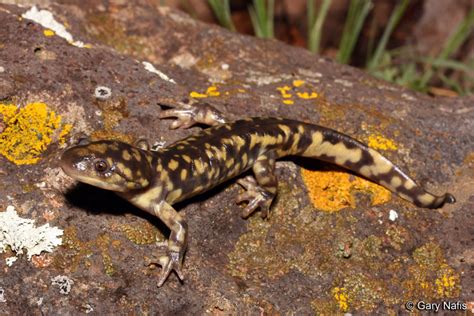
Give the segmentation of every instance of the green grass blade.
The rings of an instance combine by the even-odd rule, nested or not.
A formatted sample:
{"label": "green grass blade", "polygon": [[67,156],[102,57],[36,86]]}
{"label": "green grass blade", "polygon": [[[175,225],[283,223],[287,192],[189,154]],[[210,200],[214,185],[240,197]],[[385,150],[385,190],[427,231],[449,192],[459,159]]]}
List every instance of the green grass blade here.
{"label": "green grass blade", "polygon": [[319,53],[322,28],[330,6],[332,0],[323,0],[323,1],[316,17],[314,6],[314,0],[307,0],[307,4],[308,12],[307,16],[308,22],[308,47],[311,52]]}
{"label": "green grass blade", "polygon": [[460,84],[454,80],[451,79],[444,75],[445,74],[440,73],[439,77],[441,81],[442,81],[444,85],[453,89],[460,95],[464,94],[464,91]]}
{"label": "green grass blade", "polygon": [[315,22],[316,18],[315,11],[315,7],[314,0],[307,0],[307,22],[308,34],[310,29],[311,29]]}
{"label": "green grass blade", "polygon": [[225,27],[231,31],[235,31],[236,30],[231,18],[230,7],[229,0],[208,0],[208,3],[221,26]]}
{"label": "green grass blade", "polygon": [[395,8],[392,13],[390,17],[389,21],[385,29],[381,39],[379,42],[375,52],[373,56],[370,60],[367,66],[368,70],[370,71],[376,68],[379,64],[383,54],[386,50],[386,46],[391,35],[393,31],[398,24],[400,20],[405,12],[410,0],[402,0]]}
{"label": "green grass blade", "polygon": [[341,63],[348,63],[358,38],[363,25],[368,14],[372,7],[372,0],[351,0],[348,13],[346,20],[342,37],[338,53],[336,57],[337,61]]}
{"label": "green grass blade", "polygon": [[253,5],[249,7],[249,12],[251,19],[252,24],[254,28],[254,31],[257,37],[266,38],[274,38],[274,21],[273,23],[274,15],[274,0],[253,0]]}
{"label": "green grass blade", "polygon": [[[446,59],[460,47],[466,40],[469,36],[473,29],[474,25],[474,9],[471,10],[463,21],[459,25],[450,37],[449,37],[444,46],[443,49],[436,59]],[[433,67],[429,67],[423,75],[421,82],[422,86],[426,87],[428,83],[432,77],[434,73]]]}
{"label": "green grass blade", "polygon": [[467,63],[466,63],[451,59],[434,58],[424,57],[418,57],[420,58],[416,58],[416,60],[424,63],[432,65],[433,67],[440,68],[444,68],[452,70],[464,72],[469,73],[474,71],[474,65]]}

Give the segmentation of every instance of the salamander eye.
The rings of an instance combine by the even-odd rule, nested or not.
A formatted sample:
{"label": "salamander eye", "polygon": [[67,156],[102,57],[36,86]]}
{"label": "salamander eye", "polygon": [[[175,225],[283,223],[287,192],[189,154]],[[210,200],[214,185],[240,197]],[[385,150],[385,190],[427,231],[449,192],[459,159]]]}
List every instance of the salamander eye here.
{"label": "salamander eye", "polygon": [[102,173],[108,170],[108,165],[106,161],[102,159],[97,159],[94,163],[94,167],[98,172]]}

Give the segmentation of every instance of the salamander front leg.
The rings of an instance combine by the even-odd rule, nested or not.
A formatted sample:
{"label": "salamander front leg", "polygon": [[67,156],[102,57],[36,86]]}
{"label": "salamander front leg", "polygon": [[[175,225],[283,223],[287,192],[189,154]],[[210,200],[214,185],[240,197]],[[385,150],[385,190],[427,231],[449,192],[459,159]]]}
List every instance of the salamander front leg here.
{"label": "salamander front leg", "polygon": [[199,104],[190,105],[186,108],[182,109],[175,109],[163,110],[160,114],[160,118],[165,118],[176,117],[176,120],[172,122],[171,127],[172,129],[181,128],[188,128],[198,123],[207,125],[212,126],[220,124],[227,122],[226,121],[223,114],[216,109],[209,105],[204,103],[197,103]]}
{"label": "salamander front leg", "polygon": [[277,180],[274,174],[275,165],[275,161],[270,153],[260,156],[256,161],[253,167],[253,171],[255,175],[255,179],[252,175],[236,181],[247,191],[237,196],[236,201],[237,203],[241,203],[247,200],[248,203],[241,215],[244,219],[249,216],[258,208],[260,208],[261,216],[262,218],[266,218],[269,214],[269,210],[277,191]]}
{"label": "salamander front leg", "polygon": [[168,247],[166,255],[159,257],[157,264],[162,265],[162,270],[158,282],[158,287],[162,286],[168,277],[172,270],[174,270],[181,281],[185,278],[182,272],[183,257],[187,246],[187,224],[179,213],[170,205],[163,201],[154,207],[154,212],[156,216],[160,218],[171,231],[168,241]]}

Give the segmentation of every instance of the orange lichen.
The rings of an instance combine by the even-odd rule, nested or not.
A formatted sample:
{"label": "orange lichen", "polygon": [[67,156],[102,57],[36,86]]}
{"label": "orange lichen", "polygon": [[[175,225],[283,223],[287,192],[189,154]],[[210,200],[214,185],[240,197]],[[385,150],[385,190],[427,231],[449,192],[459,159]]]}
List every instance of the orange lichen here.
{"label": "orange lichen", "polygon": [[18,165],[27,164],[34,164],[40,159],[39,156],[47,149],[48,145],[52,143],[54,138],[62,142],[71,129],[71,125],[62,123],[62,118],[54,112],[49,109],[45,103],[31,103],[20,109],[11,104],[0,104],[0,112],[3,116],[3,120],[6,126],[4,130],[0,135],[0,154],[4,156],[9,160]]}
{"label": "orange lichen", "polygon": [[398,148],[397,144],[392,140],[383,136],[380,134],[373,134],[368,137],[368,146],[374,149],[381,150],[397,150]]}
{"label": "orange lichen", "polygon": [[44,253],[40,255],[36,255],[32,256],[31,261],[33,265],[37,268],[44,268],[50,266],[53,261],[53,259],[50,254]]}
{"label": "orange lichen", "polygon": [[285,104],[286,104],[290,105],[295,103],[294,102],[293,100],[287,100],[289,99],[281,101]]}
{"label": "orange lichen", "polygon": [[309,170],[302,168],[301,173],[304,181],[308,189],[310,198],[314,206],[318,209],[323,211],[332,212],[338,211],[344,208],[349,207],[354,208],[357,204],[353,193],[360,192],[369,193],[371,196],[371,201],[372,205],[378,205],[389,201],[391,197],[391,192],[374,183],[359,177],[351,175],[344,171],[322,170]]}

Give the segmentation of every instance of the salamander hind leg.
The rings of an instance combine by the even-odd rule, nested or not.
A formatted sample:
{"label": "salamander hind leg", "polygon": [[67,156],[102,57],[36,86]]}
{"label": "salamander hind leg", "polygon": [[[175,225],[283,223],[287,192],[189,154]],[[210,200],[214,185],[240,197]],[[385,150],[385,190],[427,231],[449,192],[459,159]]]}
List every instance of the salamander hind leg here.
{"label": "salamander hind leg", "polygon": [[168,277],[170,273],[174,270],[181,281],[185,278],[182,272],[183,257],[187,246],[187,224],[179,213],[177,213],[171,205],[163,201],[154,207],[155,215],[160,218],[171,231],[168,241],[168,247],[166,255],[159,257],[157,264],[162,265],[162,270],[158,282],[158,287],[162,286]]}
{"label": "salamander hind leg", "polygon": [[255,178],[251,176],[246,177],[237,181],[246,191],[236,197],[236,203],[240,203],[247,201],[248,203],[241,215],[244,219],[250,216],[258,207],[260,210],[262,219],[268,216],[270,207],[277,191],[277,180],[274,173],[275,165],[275,160],[272,154],[268,154],[261,155],[256,161],[253,167],[253,171],[255,175]]}

